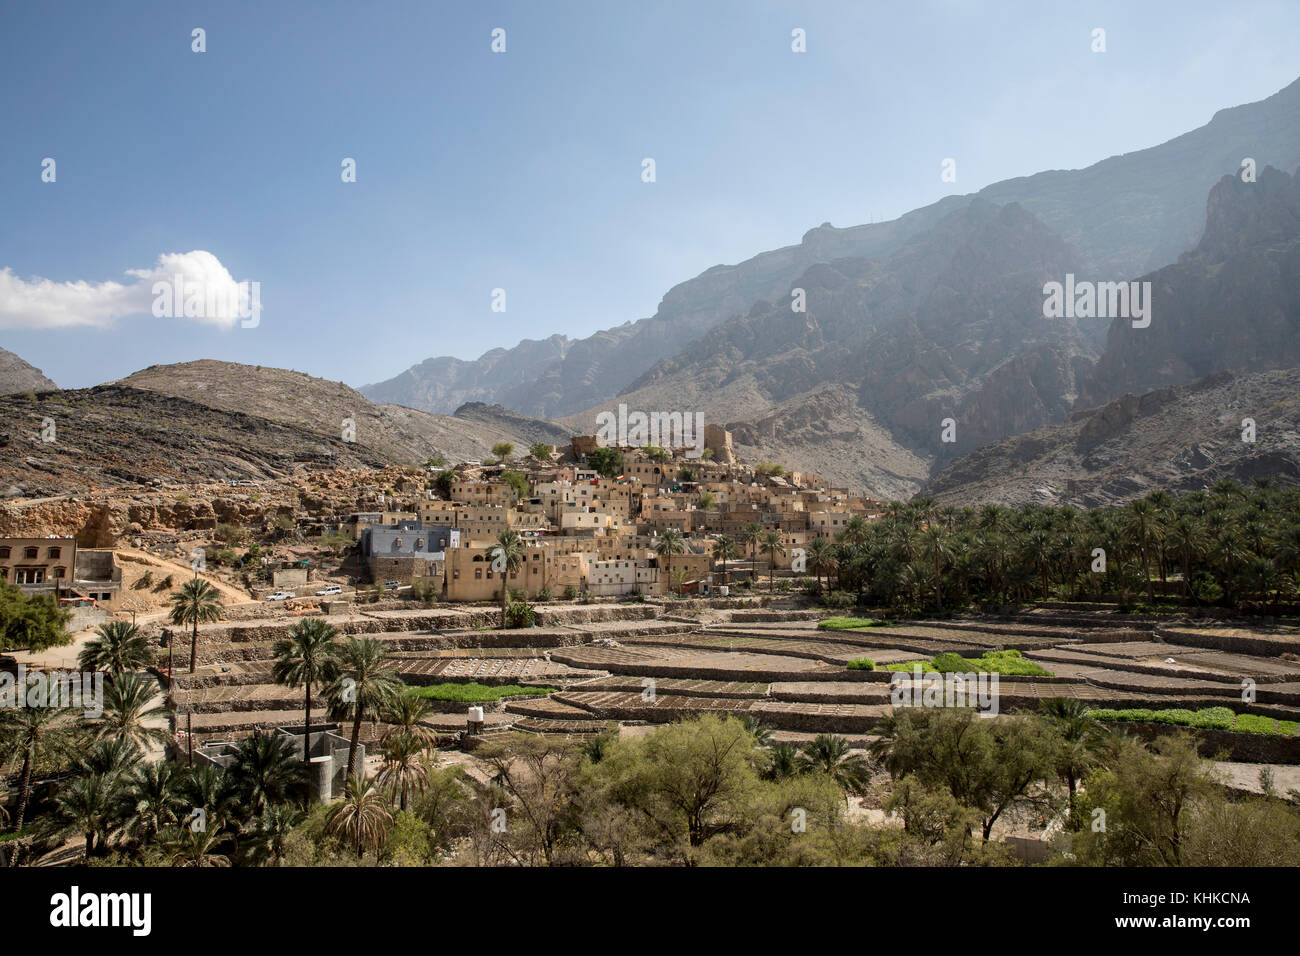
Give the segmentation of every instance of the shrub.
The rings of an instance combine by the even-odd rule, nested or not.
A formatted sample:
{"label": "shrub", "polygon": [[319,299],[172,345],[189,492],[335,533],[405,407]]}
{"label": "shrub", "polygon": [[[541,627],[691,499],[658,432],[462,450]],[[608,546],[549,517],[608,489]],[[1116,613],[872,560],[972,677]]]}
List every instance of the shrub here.
{"label": "shrub", "polygon": [[563,598],[570,601],[575,600],[578,596],[578,592],[576,587],[572,585],[567,585],[564,589],[563,594]]}
{"label": "shrub", "polygon": [[546,603],[554,601],[554,596],[549,588],[542,588],[537,593],[535,599],[538,603]]}
{"label": "shrub", "polygon": [[854,670],[875,671],[876,665],[872,659],[863,657],[851,660],[847,665],[848,669]]}
{"label": "shrub", "polygon": [[949,652],[934,656],[931,662],[936,670],[941,673],[965,673],[976,669],[971,662],[954,653]]}
{"label": "shrub", "polygon": [[535,626],[537,622],[537,615],[533,608],[525,602],[521,601],[510,604],[507,609],[506,616],[507,626],[511,628],[519,628]]}

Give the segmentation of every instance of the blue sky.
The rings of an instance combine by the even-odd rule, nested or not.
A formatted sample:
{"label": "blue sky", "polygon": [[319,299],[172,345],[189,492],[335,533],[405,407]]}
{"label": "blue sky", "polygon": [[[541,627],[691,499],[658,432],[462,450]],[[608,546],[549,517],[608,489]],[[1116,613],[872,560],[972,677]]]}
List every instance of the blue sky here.
{"label": "blue sky", "polygon": [[[1292,2],[941,2],[622,2],[124,3],[6,3],[0,13],[0,341],[65,387],[90,386],[153,364],[209,358],[292,368],[355,385],[382,380],[434,354],[474,358],[486,349],[561,332],[576,336],[650,315],[669,287],[711,266],[791,243],[824,220],[842,226],[893,217],[944,196],[1048,168],[1074,168],[1168,139],[1207,122],[1217,109],[1264,98],[1300,76],[1300,4]],[[257,328],[122,312],[148,282],[127,272],[159,270],[159,256],[207,251],[234,279],[260,282],[263,311]],[[944,157],[957,159],[957,183],[939,181]],[[343,157],[357,160],[357,183],[340,182]],[[791,29],[807,31],[807,53],[791,52]],[[1107,53],[1089,50],[1094,27],[1106,29]],[[642,158],[656,159],[657,182],[641,182]],[[490,311],[493,288],[506,289],[507,312]],[[495,27],[506,29],[506,53],[489,50]],[[191,52],[194,27],[206,30],[206,53]],[[41,182],[45,157],[56,160],[56,182]]]}

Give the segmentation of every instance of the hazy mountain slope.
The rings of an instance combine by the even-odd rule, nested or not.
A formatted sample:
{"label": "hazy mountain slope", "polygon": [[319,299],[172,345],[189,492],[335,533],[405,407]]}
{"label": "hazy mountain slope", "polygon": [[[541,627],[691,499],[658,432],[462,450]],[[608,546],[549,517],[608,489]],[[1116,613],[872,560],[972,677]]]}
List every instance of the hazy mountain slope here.
{"label": "hazy mountain slope", "polygon": [[[923,483],[933,460],[945,460],[1007,434],[1062,418],[1074,400],[1076,379],[1099,349],[1100,324],[1042,318],[1042,284],[1070,269],[1079,258],[1053,232],[1017,205],[998,207],[978,199],[883,259],[847,259],[811,267],[794,284],[806,293],[807,313],[793,313],[789,291],[774,302],[758,302],[748,314],[728,321],[678,355],[656,364],[617,400],[643,410],[702,410],[707,421],[726,421],[745,450],[882,494],[907,495]],[[563,421],[578,431],[592,431],[599,406]],[[954,445],[941,442],[941,421],[952,416],[959,424]],[[818,416],[829,416],[838,423],[826,429]]]}
{"label": "hazy mountain slope", "polygon": [[1134,328],[1128,319],[1115,319],[1110,325],[1105,349],[1080,398],[1080,407],[1099,404],[1126,392],[1140,393],[1159,386],[1184,384],[1214,372],[1231,369],[1256,370],[1300,365],[1300,177],[1263,167],[1256,182],[1248,183],[1235,176],[1224,176],[1209,195],[1205,233],[1194,250],[1175,263],[1142,278],[1152,282],[1152,317],[1150,327]]}
{"label": "hazy mountain slope", "polygon": [[[837,229],[826,224],[806,234],[800,244],[764,253],[736,265],[717,266],[669,290],[654,317],[612,328],[564,346],[564,355],[546,366],[537,365],[537,343],[527,341],[510,350],[493,350],[472,364],[453,359],[429,360],[392,380],[363,388],[365,395],[435,411],[449,411],[465,400],[497,402],[525,413],[555,418],[589,408],[622,392],[643,372],[730,317],[747,312],[756,300],[780,297],[812,265],[842,258],[884,257],[972,200],[970,195],[949,197],[888,222]],[[1119,280],[1173,261],[1202,233],[1205,194],[1219,177],[1237,168],[1243,157],[1289,169],[1300,163],[1300,85],[1300,80],[1263,101],[1218,111],[1207,125],[1158,146],[1110,158],[1083,170],[1044,172],[987,186],[977,196],[999,205],[1016,202],[1060,235],[1077,251],[1077,270]],[[439,379],[471,384],[453,389]]]}
{"label": "hazy mountain slope", "polygon": [[529,370],[535,375],[537,369],[545,368],[562,359],[572,343],[563,335],[557,334],[541,341],[526,339],[511,349],[494,348],[473,362],[447,357],[428,359],[388,381],[362,387],[361,392],[372,401],[397,404],[434,412],[449,412],[467,402],[493,403],[519,383],[521,370]]}
{"label": "hazy mountain slope", "polygon": [[0,395],[33,391],[38,392],[55,390],[59,387],[40,371],[15,354],[0,348]]}
{"label": "hazy mountain slope", "polygon": [[[1186,386],[1157,389],[1141,396],[1126,395],[1099,408],[1076,412],[1065,422],[999,441],[957,460],[936,475],[925,490],[943,502],[963,506],[994,502],[1013,504],[1034,500],[1087,507],[1129,500],[1157,488],[1195,490],[1226,476],[1243,481],[1266,475],[1289,484],[1300,482],[1300,368],[1235,375],[1220,373]],[[1256,420],[1256,443],[1242,441],[1242,419],[1248,416]]]}

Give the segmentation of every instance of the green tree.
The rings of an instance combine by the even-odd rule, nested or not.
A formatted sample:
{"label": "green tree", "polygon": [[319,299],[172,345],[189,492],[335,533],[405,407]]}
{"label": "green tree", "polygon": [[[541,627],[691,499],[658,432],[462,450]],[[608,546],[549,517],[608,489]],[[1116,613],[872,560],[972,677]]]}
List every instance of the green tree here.
{"label": "green tree", "polygon": [[386,643],[377,639],[347,637],[336,651],[339,671],[335,678],[325,689],[325,695],[329,703],[331,718],[343,720],[352,719],[352,727],[346,776],[350,778],[354,772],[361,725],[367,715],[375,716],[381,712],[393,698],[399,694],[403,685],[390,661],[390,652]]}
{"label": "green tree", "polygon": [[779,532],[771,531],[764,534],[762,540],[762,550],[768,559],[769,567],[769,590],[774,589],[775,564],[776,555],[782,555],[786,553]]}
{"label": "green tree", "polygon": [[96,636],[87,641],[78,656],[78,666],[85,671],[103,670],[114,678],[126,672],[144,669],[151,663],[152,656],[145,636],[135,624],[123,621],[110,621],[96,626]]}
{"label": "green tree", "polygon": [[384,795],[374,782],[359,775],[355,775],[348,780],[342,800],[332,805],[326,815],[326,821],[329,831],[338,838],[354,845],[358,859],[363,858],[365,849],[369,848],[377,852],[384,842],[389,827],[393,821],[393,815]]}
{"label": "green tree", "polygon": [[528,497],[530,493],[530,484],[527,475],[520,471],[514,470],[504,470],[501,475],[502,480],[509,484],[511,488],[519,499],[524,499]]}
{"label": "green tree", "polygon": [[861,794],[865,792],[870,778],[870,770],[864,758],[851,752],[848,742],[841,736],[830,734],[820,734],[800,748],[798,762],[801,772],[824,774],[829,777],[848,794]]}
{"label": "green tree", "polygon": [[169,621],[174,625],[192,627],[192,634],[189,673],[194,674],[197,664],[197,646],[198,624],[219,621],[223,613],[217,591],[213,586],[196,575],[170,596],[171,606]]}
{"label": "green tree", "polygon": [[421,794],[430,781],[432,768],[427,758],[425,742],[414,733],[401,732],[386,737],[383,744],[384,761],[376,777],[377,784],[388,789],[397,795],[400,810],[406,811],[410,794]]}
{"label": "green tree", "polygon": [[72,637],[66,630],[71,612],[60,607],[51,595],[27,595],[19,588],[0,578],[0,651],[22,648],[38,653],[54,646],[62,646],[71,643]]}
{"label": "green tree", "polygon": [[499,460],[503,460],[512,455],[514,451],[514,447],[513,443],[507,442],[500,442],[492,445],[492,454]]}
{"label": "green tree", "polygon": [[735,559],[740,555],[740,550],[734,539],[726,535],[719,535],[714,542],[712,552],[713,559],[721,563],[721,571],[724,583],[727,581],[727,562]]}
{"label": "green tree", "polygon": [[312,701],[312,688],[314,684],[326,685],[338,676],[338,630],[321,618],[308,618],[297,622],[290,629],[289,636],[274,643],[272,649],[274,660],[271,676],[276,683],[293,688],[303,687],[305,696],[304,711],[304,760],[310,747]]}
{"label": "green tree", "polygon": [[254,816],[259,816],[272,804],[287,801],[304,790],[307,784],[307,766],[298,756],[291,738],[258,731],[237,743],[234,758],[228,773],[246,811]]}
{"label": "green tree", "polygon": [[599,447],[586,455],[587,465],[603,477],[610,479],[615,478],[623,472],[623,456],[616,448],[608,447]]}
{"label": "green tree", "polygon": [[525,544],[517,532],[510,530],[498,531],[496,542],[487,552],[486,556],[491,563],[490,567],[492,571],[500,574],[501,628],[508,627],[507,617],[509,605],[509,580],[511,575],[518,574],[523,565],[525,557]]}
{"label": "green tree", "polygon": [[530,456],[539,461],[545,462],[549,462],[551,458],[551,446],[544,442],[535,442],[530,445],[529,452]]}
{"label": "green tree", "polygon": [[672,845],[685,844],[687,861],[692,863],[696,851],[712,836],[741,828],[748,815],[751,801],[759,783],[753,760],[754,738],[737,719],[708,714],[695,721],[662,726],[643,738],[617,741],[608,757],[596,765],[608,782],[611,798],[637,811],[658,839]]}
{"label": "green tree", "polygon": [[684,553],[686,549],[685,541],[681,532],[675,528],[667,528],[659,536],[655,549],[657,554],[665,563],[665,570],[671,582],[672,578],[672,558],[676,555]]}
{"label": "green tree", "polygon": [[144,748],[151,745],[162,746],[172,738],[169,731],[158,723],[167,719],[169,715],[167,708],[154,702],[160,698],[160,690],[156,681],[141,674],[128,672],[120,675],[106,684],[101,715],[86,722],[98,740],[111,739],[130,743]]}
{"label": "green tree", "polygon": [[[47,755],[56,756],[67,752],[74,739],[73,711],[61,708],[25,706],[0,710],[0,767],[19,757],[21,761],[18,782],[18,800],[13,819],[13,829],[15,833],[22,830],[31,791],[32,778],[38,760]],[[10,852],[9,866],[17,866],[20,846],[15,840]]]}

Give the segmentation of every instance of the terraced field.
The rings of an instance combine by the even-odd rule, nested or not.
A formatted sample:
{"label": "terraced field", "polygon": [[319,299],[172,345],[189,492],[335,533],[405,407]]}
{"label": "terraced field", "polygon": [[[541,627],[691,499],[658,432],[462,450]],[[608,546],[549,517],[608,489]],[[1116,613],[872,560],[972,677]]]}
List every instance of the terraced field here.
{"label": "terraced field", "polygon": [[[510,729],[543,734],[586,735],[598,733],[609,722],[659,724],[702,712],[749,714],[784,735],[799,738],[822,732],[864,736],[892,711],[889,672],[847,669],[849,661],[867,656],[878,666],[927,660],[945,652],[976,659],[988,651],[1014,649],[1051,676],[999,676],[999,712],[1036,708],[1044,698],[1066,697],[1109,708],[1200,708],[1225,705],[1237,712],[1300,720],[1300,664],[1286,648],[1300,647],[1300,637],[1286,630],[1162,623],[1153,619],[1121,617],[1109,610],[1045,608],[1016,615],[913,622],[851,630],[818,630],[816,612],[754,607],[703,610],[697,601],[688,613],[669,605],[562,605],[542,609],[543,626],[519,630],[495,630],[483,609],[360,612],[330,620],[342,630],[390,642],[397,671],[410,684],[457,682],[556,687],[547,697],[513,698],[486,705],[485,734]],[[301,692],[275,686],[270,679],[270,645],[293,621],[272,617],[201,629],[200,667],[193,677],[178,670],[178,699],[192,710],[197,738],[241,736],[256,727],[301,724]],[[428,723],[443,734],[465,730],[463,706],[449,705]]]}

